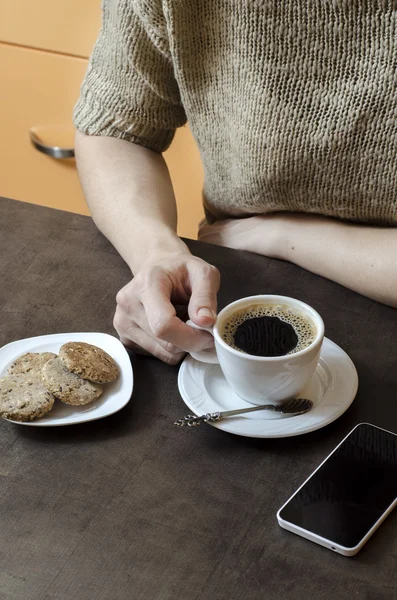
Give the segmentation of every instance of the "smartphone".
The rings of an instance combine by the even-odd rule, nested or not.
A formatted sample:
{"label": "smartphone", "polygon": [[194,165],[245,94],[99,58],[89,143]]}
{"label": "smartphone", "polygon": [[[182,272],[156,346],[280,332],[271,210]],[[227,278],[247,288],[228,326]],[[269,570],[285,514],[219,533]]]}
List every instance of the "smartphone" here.
{"label": "smartphone", "polygon": [[286,529],[343,555],[352,556],[358,552],[397,504],[397,435],[368,423],[361,423],[354,428],[280,509],[277,514],[279,525]]}

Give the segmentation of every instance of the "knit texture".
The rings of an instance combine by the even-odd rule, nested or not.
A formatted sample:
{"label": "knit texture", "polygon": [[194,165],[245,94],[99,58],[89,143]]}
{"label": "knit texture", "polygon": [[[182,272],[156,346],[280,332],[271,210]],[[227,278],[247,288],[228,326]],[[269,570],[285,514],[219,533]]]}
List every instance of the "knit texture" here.
{"label": "knit texture", "polygon": [[294,211],[316,213],[368,223],[397,224],[397,0],[104,0],[103,26],[91,58],[74,116],[75,126],[86,134],[119,137],[162,153],[171,142],[176,128],[188,121],[199,147],[205,171],[204,200],[208,220],[276,211]]}

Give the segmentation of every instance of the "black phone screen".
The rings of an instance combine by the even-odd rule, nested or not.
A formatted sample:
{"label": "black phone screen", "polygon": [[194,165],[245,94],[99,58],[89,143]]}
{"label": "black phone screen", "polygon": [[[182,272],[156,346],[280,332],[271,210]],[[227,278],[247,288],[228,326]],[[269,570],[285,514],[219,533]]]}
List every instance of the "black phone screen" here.
{"label": "black phone screen", "polygon": [[355,547],[397,498],[397,435],[368,424],[359,424],[344,441],[281,510],[279,515],[282,519],[343,546],[350,548]]}

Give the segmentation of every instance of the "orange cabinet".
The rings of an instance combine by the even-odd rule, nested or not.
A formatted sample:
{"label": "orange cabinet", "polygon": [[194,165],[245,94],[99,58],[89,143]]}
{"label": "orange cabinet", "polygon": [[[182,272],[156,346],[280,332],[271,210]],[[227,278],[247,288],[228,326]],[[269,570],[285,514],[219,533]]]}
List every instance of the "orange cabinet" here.
{"label": "orange cabinet", "polygon": [[[6,92],[1,98],[0,126],[2,134],[0,144],[0,195],[53,207],[88,214],[73,159],[63,160],[54,159],[36,150],[30,140],[29,134],[30,128],[35,127],[39,136],[46,126],[65,124],[70,124],[70,145],[73,141],[73,129],[71,123],[71,114],[86,67],[86,60],[4,45],[0,44],[0,75],[3,88]],[[65,143],[65,134],[61,139],[47,140],[52,143],[61,145]]]}
{"label": "orange cabinet", "polygon": [[[74,159],[55,159],[40,152],[31,144],[30,133],[32,128],[37,139],[50,145],[73,147],[74,130],[72,123],[72,113],[87,66],[90,52],[100,27],[100,0],[0,0],[0,79],[3,92],[0,96],[0,195],[83,214],[89,214],[79,181]],[[196,238],[197,226],[203,215],[202,194],[203,173],[199,153],[189,127],[178,130],[173,143],[165,155],[173,183],[178,207],[178,232],[181,236]]]}
{"label": "orange cabinet", "polygon": [[100,0],[0,0],[0,41],[14,44],[84,57],[88,57],[99,31],[101,21]]}
{"label": "orange cabinet", "polygon": [[204,218],[204,212],[202,202],[202,192],[204,175],[198,148],[188,126],[177,130],[175,137],[169,149],[165,152],[164,157],[167,163],[170,173],[175,193],[178,210],[178,234],[187,238],[197,239],[198,224]]}

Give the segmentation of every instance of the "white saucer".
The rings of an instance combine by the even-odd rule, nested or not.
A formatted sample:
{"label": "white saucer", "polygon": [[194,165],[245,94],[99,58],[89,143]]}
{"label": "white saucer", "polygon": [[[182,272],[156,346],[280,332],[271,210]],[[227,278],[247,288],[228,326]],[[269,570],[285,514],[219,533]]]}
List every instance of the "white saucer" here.
{"label": "white saucer", "polygon": [[6,375],[9,367],[14,360],[23,354],[29,352],[51,352],[58,353],[61,346],[68,341],[81,341],[95,345],[103,349],[114,358],[120,368],[120,375],[117,380],[109,384],[104,385],[104,390],[102,396],[91,404],[84,406],[70,406],[56,399],[54,406],[43,418],[28,422],[19,422],[8,419],[4,420],[20,425],[41,427],[69,425],[96,420],[110,415],[118,411],[128,403],[131,397],[133,386],[133,373],[131,363],[127,352],[119,340],[113,336],[107,334],[94,332],[86,332],[82,333],[61,333],[23,339],[7,344],[0,349],[0,377]]}
{"label": "white saucer", "polygon": [[[227,418],[217,423],[210,423],[215,427],[227,432],[243,436],[259,438],[279,438],[299,435],[313,431],[328,425],[342,415],[354,400],[358,386],[358,377],[354,364],[346,353],[331,340],[324,338],[319,364],[308,386],[299,395],[311,399],[314,403],[313,409],[307,414],[296,416],[282,415],[265,410]],[[243,407],[253,406],[242,399],[231,389],[218,365],[199,362],[189,355],[184,361],[180,368],[178,380],[179,391],[190,411],[197,415]]]}

